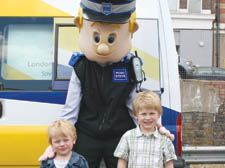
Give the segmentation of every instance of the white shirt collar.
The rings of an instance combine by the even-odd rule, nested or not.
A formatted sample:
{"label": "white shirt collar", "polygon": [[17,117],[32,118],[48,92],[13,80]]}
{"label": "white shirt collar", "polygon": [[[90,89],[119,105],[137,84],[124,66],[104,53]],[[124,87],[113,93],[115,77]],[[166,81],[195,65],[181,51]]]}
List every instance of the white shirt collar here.
{"label": "white shirt collar", "polygon": [[136,129],[136,137],[147,136],[152,136],[156,138],[158,137],[159,133],[158,129],[156,128],[154,132],[149,135],[144,134],[140,129],[139,124]]}

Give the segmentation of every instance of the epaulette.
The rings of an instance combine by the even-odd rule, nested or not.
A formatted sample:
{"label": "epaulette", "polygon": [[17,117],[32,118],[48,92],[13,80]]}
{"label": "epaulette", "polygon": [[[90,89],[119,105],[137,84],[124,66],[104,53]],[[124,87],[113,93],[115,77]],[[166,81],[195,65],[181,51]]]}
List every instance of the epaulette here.
{"label": "epaulette", "polygon": [[78,61],[81,56],[83,56],[85,55],[78,52],[74,52],[71,57],[68,64],[73,67],[77,61]]}

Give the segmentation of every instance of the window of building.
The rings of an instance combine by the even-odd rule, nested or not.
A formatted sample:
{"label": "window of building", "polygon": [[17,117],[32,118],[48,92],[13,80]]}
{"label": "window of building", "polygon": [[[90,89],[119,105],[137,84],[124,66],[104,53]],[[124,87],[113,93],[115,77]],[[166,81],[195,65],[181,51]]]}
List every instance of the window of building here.
{"label": "window of building", "polygon": [[187,0],[180,0],[180,4],[179,8],[182,9],[187,9]]}
{"label": "window of building", "polygon": [[213,1],[211,0],[168,0],[168,3],[170,11],[185,11],[191,13],[210,13],[211,9],[212,9]]}
{"label": "window of building", "polygon": [[213,6],[213,0],[203,0],[202,3],[202,9],[205,10],[211,10]]}

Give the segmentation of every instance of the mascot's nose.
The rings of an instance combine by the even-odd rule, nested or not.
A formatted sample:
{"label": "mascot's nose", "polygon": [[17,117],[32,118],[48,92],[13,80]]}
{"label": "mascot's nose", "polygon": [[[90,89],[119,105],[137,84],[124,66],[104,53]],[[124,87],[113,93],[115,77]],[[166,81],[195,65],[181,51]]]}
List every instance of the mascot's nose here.
{"label": "mascot's nose", "polygon": [[108,45],[107,45],[104,43],[103,43],[99,45],[97,49],[97,53],[101,55],[105,55],[109,54],[109,49]]}

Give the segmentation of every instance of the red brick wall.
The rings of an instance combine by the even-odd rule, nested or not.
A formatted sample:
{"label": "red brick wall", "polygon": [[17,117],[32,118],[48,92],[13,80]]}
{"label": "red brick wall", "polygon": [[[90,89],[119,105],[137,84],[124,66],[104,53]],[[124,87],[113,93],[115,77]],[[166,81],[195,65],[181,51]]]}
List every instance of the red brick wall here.
{"label": "red brick wall", "polygon": [[[225,23],[225,0],[220,0],[220,23]],[[214,5],[215,9],[214,7],[214,13],[216,13],[216,4],[217,0],[212,0],[214,1]]]}
{"label": "red brick wall", "polygon": [[225,23],[225,0],[220,0],[220,4],[221,2],[220,7],[221,7],[220,12],[221,19],[221,23]]}
{"label": "red brick wall", "polygon": [[215,87],[213,88],[218,88],[219,90],[219,94],[220,98],[222,101],[223,103],[225,100],[225,81],[209,81],[207,82],[206,82],[208,86]]}
{"label": "red brick wall", "polygon": [[199,146],[224,146],[225,144],[225,112],[225,81],[204,81],[204,85],[205,83],[209,88],[215,88],[219,90],[219,96],[222,101],[220,106],[217,112],[216,113],[202,112],[197,111],[187,112],[183,112],[182,115],[182,145]]}

